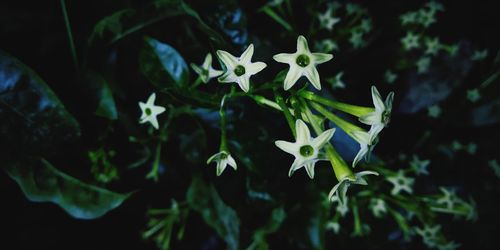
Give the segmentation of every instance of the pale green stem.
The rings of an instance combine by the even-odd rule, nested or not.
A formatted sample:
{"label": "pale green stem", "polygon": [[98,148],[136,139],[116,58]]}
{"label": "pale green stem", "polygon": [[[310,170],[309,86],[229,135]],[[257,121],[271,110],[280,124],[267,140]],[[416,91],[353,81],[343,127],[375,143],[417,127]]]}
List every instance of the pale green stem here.
{"label": "pale green stem", "polygon": [[152,178],[156,183],[158,180],[158,172],[160,163],[161,149],[161,142],[158,142],[156,150],[155,161],[154,159],[153,165],[151,171],[147,174],[146,178]]}
{"label": "pale green stem", "polygon": [[291,130],[294,137],[295,139],[296,137],[295,124],[295,120],[285,102],[282,96],[275,92],[275,98],[277,103],[280,107],[284,115]]}
{"label": "pale green stem", "polygon": [[73,62],[77,71],[79,70],[79,66],[77,56],[76,50],[73,38],[72,33],[71,25],[70,24],[66,6],[65,4],[65,0],[60,0],[60,2],[62,10],[65,23],[66,30],[68,37]]}
{"label": "pale green stem", "polygon": [[348,104],[336,101],[331,100],[320,96],[308,91],[301,91],[300,90],[299,95],[307,99],[333,108],[355,116],[360,117],[375,111],[375,109],[371,107],[367,107]]}
{"label": "pale green stem", "polygon": [[224,151],[229,152],[228,149],[227,144],[226,125],[226,119],[225,110],[224,108],[227,95],[226,95],[222,98],[219,112],[220,118],[220,128],[221,132],[220,145],[220,151]]}
{"label": "pale green stem", "polygon": [[290,24],[278,15],[273,9],[268,6],[266,6],[262,8],[262,11],[265,13],[274,20],[281,25],[288,31],[292,32],[293,30]]}
{"label": "pale green stem", "polygon": [[195,81],[191,86],[189,89],[191,90],[196,88],[203,82],[200,76],[198,76],[198,77]]}
{"label": "pale green stem", "polygon": [[352,136],[352,132],[356,131],[360,131],[367,132],[362,128],[357,126],[341,118],[330,112],[326,109],[320,105],[313,102],[310,102],[311,106],[329,120],[336,124],[338,127],[345,131],[348,135],[354,139],[356,139]]}

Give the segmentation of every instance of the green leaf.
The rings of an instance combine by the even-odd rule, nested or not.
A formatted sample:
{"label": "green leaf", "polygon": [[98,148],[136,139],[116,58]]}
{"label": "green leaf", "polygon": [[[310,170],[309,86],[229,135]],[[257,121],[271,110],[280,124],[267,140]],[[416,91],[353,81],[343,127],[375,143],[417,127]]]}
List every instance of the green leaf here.
{"label": "green leaf", "polygon": [[108,83],[102,76],[97,73],[92,71],[85,72],[85,79],[84,83],[91,93],[90,94],[94,100],[97,105],[95,113],[96,115],[112,120],[118,119],[118,114],[112,91],[111,90]]}
{"label": "green leaf", "polygon": [[129,18],[134,15],[136,11],[132,9],[123,9],[113,13],[112,15],[105,17],[98,22],[94,27],[93,31],[89,39],[89,43],[93,43],[96,40],[102,38],[107,34],[110,34],[112,38],[111,41],[117,40],[125,34],[127,33],[127,29],[125,24],[126,20],[125,19]]}
{"label": "green leaf", "polygon": [[253,235],[253,241],[251,245],[247,248],[248,250],[257,249],[269,249],[268,245],[265,238],[266,236],[275,232],[279,229],[282,223],[286,217],[286,214],[283,208],[284,207],[281,207],[273,209],[270,219],[266,225],[256,230]]}
{"label": "green leaf", "polygon": [[[188,67],[185,61],[178,51],[169,45],[152,38],[145,38],[146,47],[141,51],[140,60],[141,61],[140,65],[143,73],[151,82],[162,90],[173,87],[171,83],[173,82],[175,87],[183,87],[187,85],[189,80],[189,72]],[[161,64],[161,68],[157,66]]]}
{"label": "green leaf", "polygon": [[8,165],[6,170],[10,177],[16,181],[21,188],[26,197],[31,201],[36,202],[52,202],[58,205],[73,217],[80,219],[94,219],[99,217],[122,204],[122,202],[130,196],[117,193],[91,185],[82,182],[58,170],[47,161],[43,159],[38,160],[32,158],[26,159],[21,162]]}
{"label": "green leaf", "polygon": [[5,149],[0,154],[11,157],[21,154],[25,155],[32,154],[49,156],[54,154],[69,141],[73,140],[80,135],[79,125],[72,115],[69,113],[53,92],[41,78],[29,68],[15,58],[1,51],[0,52],[0,122],[0,133],[3,137],[0,141],[0,146]]}
{"label": "green leaf", "polygon": [[192,210],[197,211],[201,215],[205,222],[217,232],[219,236],[225,240],[228,249],[238,249],[239,241],[239,218],[235,211],[224,203],[214,187],[205,183],[200,177],[195,177],[192,182],[187,193],[187,201]]}

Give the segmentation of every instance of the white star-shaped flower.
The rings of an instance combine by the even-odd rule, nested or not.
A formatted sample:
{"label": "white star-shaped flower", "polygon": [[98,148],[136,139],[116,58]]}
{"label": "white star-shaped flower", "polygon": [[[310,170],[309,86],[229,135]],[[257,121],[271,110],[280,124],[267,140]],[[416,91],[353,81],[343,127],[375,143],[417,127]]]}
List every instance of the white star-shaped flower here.
{"label": "white star-shaped flower", "polygon": [[467,98],[470,102],[474,103],[478,101],[481,97],[481,95],[478,89],[476,88],[471,89],[467,90]]}
{"label": "white star-shaped flower", "polygon": [[356,173],[352,176],[347,176],[343,178],[334,186],[330,192],[328,197],[331,202],[333,202],[337,200],[342,204],[346,202],[346,194],[349,187],[353,184],[364,185],[368,185],[368,184],[364,178],[364,176],[369,175],[374,175],[378,176],[379,174],[377,172],[371,171],[361,171],[363,172]]}
{"label": "white star-shaped flower", "polygon": [[419,74],[427,73],[431,62],[431,59],[428,57],[421,57],[416,63],[418,75]]}
{"label": "white star-shaped flower", "polygon": [[320,51],[330,52],[334,50],[339,50],[338,44],[331,39],[324,39],[319,42],[316,42],[315,45],[316,50],[322,50]]}
{"label": "white star-shaped flower", "polygon": [[333,231],[336,234],[338,234],[340,230],[340,224],[338,222],[334,221],[331,221],[326,224],[326,229],[329,230]]}
{"label": "white star-shaped flower", "polygon": [[435,13],[435,11],[434,11],[422,9],[419,12],[419,17],[418,21],[425,27],[427,28],[428,27],[432,24],[436,22]]}
{"label": "white star-shaped flower", "polygon": [[390,121],[391,114],[392,110],[392,104],[394,97],[394,92],[390,92],[386,98],[385,102],[383,101],[381,96],[376,87],[372,85],[371,89],[372,95],[372,99],[375,109],[374,111],[365,115],[360,117],[359,120],[362,123],[369,125],[371,125],[370,132],[371,137],[370,141],[373,141],[375,137],[379,134],[382,129],[387,126]]}
{"label": "white star-shaped flower", "polygon": [[410,50],[415,48],[419,48],[420,44],[419,43],[419,36],[414,34],[410,31],[408,31],[405,37],[401,38],[401,43],[403,44],[403,48],[406,50]]}
{"label": "white star-shaped flower", "polygon": [[366,33],[370,32],[371,31],[373,26],[372,25],[372,20],[368,18],[366,18],[362,20],[359,26],[358,26],[360,30]]}
{"label": "white star-shaped flower", "polygon": [[383,215],[387,213],[387,208],[386,204],[384,200],[379,198],[372,198],[370,202],[370,207],[374,216],[378,218],[382,217]]}
{"label": "white star-shaped flower", "polygon": [[439,234],[442,226],[438,225],[432,226],[428,225],[424,225],[424,228],[415,228],[415,232],[422,237],[423,241],[427,246],[431,248],[435,247],[437,242],[436,242],[439,238]]}
{"label": "white star-shaped flower", "polygon": [[392,71],[389,69],[385,71],[384,76],[385,80],[390,84],[394,83],[396,80],[398,76]]}
{"label": "white star-shaped flower", "polygon": [[297,40],[297,51],[294,53],[281,53],[273,56],[273,59],[278,62],[283,63],[289,64],[290,68],[288,72],[284,81],[284,89],[287,90],[291,88],[297,81],[301,76],[306,76],[306,77],[316,89],[321,90],[320,77],[318,72],[316,68],[316,65],[324,63],[332,59],[334,55],[322,53],[311,53],[309,49],[307,41],[305,37],[301,35]]}
{"label": "white star-shaped flower", "polygon": [[223,151],[217,153],[213,155],[207,160],[207,164],[209,164],[212,162],[216,162],[216,173],[219,177],[226,168],[228,164],[229,165],[235,170],[237,170],[237,165],[234,159],[230,154],[229,152],[223,150]]}
{"label": "white star-shaped flower", "polygon": [[417,12],[409,12],[405,13],[400,16],[401,22],[402,25],[411,24],[411,23],[415,23],[417,19]]}
{"label": "white star-shaped flower", "polygon": [[338,18],[337,18],[332,15],[332,9],[328,9],[323,13],[318,15],[319,23],[320,21],[320,26],[323,28],[325,28],[330,31],[334,28],[332,27],[342,19]]}
{"label": "white star-shaped flower", "polygon": [[335,128],[329,129],[325,131],[315,138],[312,138],[308,127],[302,120],[298,119],[295,124],[296,134],[296,141],[295,143],[280,140],[275,141],[275,145],[282,150],[295,156],[295,159],[289,171],[289,177],[298,169],[305,166],[307,173],[311,179],[314,178],[314,171],[315,163],[320,160],[324,160],[319,155],[320,151],[325,144],[329,142],[335,132]]}
{"label": "white star-shaped flower", "polygon": [[325,80],[330,83],[333,89],[339,88],[340,89],[344,89],[346,86],[342,79],[342,77],[344,73],[343,71],[339,71],[334,77],[332,77]]}
{"label": "white star-shaped flower", "polygon": [[387,181],[392,183],[393,185],[391,192],[392,195],[398,195],[401,191],[405,191],[410,194],[414,193],[412,187],[414,183],[414,178],[408,177],[406,177],[404,172],[403,170],[399,170],[397,174],[393,176],[387,177]]}
{"label": "white star-shaped flower", "polygon": [[354,48],[360,48],[364,46],[365,42],[363,39],[363,32],[362,32],[358,30],[352,30],[351,33],[351,37],[350,35],[349,41],[353,47]]}
{"label": "white star-shaped flower", "polygon": [[212,66],[212,54],[208,53],[205,58],[203,64],[200,66],[197,65],[192,63],[191,64],[192,69],[196,72],[204,83],[208,83],[209,80],[213,78],[220,76],[223,72],[222,70],[215,70]]}
{"label": "white star-shaped flower", "polygon": [[249,78],[253,75],[263,70],[267,65],[263,62],[256,62],[252,63],[251,60],[254,52],[254,48],[253,44],[250,44],[240,57],[235,57],[229,53],[225,51],[221,50],[217,50],[217,54],[227,68],[224,74],[217,79],[221,82],[228,83],[236,82],[244,92],[248,92],[250,88],[250,82]]}
{"label": "white star-shaped flower", "polygon": [[429,38],[425,40],[426,49],[425,54],[433,55],[437,55],[438,52],[441,47],[441,45],[438,37],[434,37],[433,39]]}
{"label": "white star-shaped flower", "polygon": [[488,53],[488,50],[486,49],[482,50],[474,50],[473,54],[471,58],[471,60],[475,61],[479,61],[483,60],[487,57]]}
{"label": "white star-shaped flower", "polygon": [[439,105],[435,104],[436,105],[433,105],[429,107],[428,108],[428,116],[434,118],[438,118],[441,114],[442,110]]}
{"label": "white star-shaped flower", "polygon": [[443,187],[440,187],[440,191],[441,191],[443,195],[439,198],[436,201],[436,203],[440,205],[444,205],[446,210],[453,210],[455,206],[456,203],[460,201],[455,192],[455,190],[448,189]]}
{"label": "white star-shaped flower", "polygon": [[427,169],[431,161],[429,160],[421,160],[417,155],[413,155],[412,161],[410,163],[411,168],[418,174],[416,175],[429,175],[429,173]]}
{"label": "white star-shaped flower", "polygon": [[159,125],[158,123],[157,116],[162,113],[166,110],[164,107],[160,106],[155,106],[154,104],[156,97],[155,93],[152,93],[149,97],[146,103],[140,102],[139,103],[140,108],[142,112],[142,114],[140,118],[139,123],[144,124],[142,123],[150,122],[152,126],[156,129],[159,129]]}

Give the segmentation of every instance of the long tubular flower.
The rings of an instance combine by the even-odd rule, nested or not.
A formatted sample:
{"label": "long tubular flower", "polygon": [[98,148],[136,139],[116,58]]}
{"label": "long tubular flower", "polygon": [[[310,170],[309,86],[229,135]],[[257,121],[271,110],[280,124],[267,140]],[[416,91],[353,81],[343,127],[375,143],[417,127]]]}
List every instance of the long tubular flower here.
{"label": "long tubular flower", "polygon": [[301,119],[297,119],[295,124],[296,134],[296,141],[295,143],[279,140],[275,142],[275,145],[282,150],[295,156],[295,159],[289,171],[289,177],[298,169],[305,167],[308,175],[312,180],[314,177],[314,169],[316,161],[322,160],[319,153],[322,148],[332,137],[336,129],[328,129],[315,138],[311,137],[309,128],[307,126]]}
{"label": "long tubular flower", "polygon": [[383,128],[387,126],[390,121],[390,118],[392,110],[392,104],[394,97],[394,92],[390,92],[384,102],[380,94],[375,86],[372,86],[371,90],[372,94],[372,98],[375,109],[374,111],[363,116],[359,117],[359,121],[364,124],[371,125],[371,141],[373,141]]}
{"label": "long tubular flower", "polygon": [[305,37],[301,35],[297,40],[297,49],[295,53],[284,53],[278,54],[273,56],[273,59],[278,62],[283,63],[289,64],[290,68],[288,72],[284,81],[284,90],[290,89],[297,81],[300,77],[305,76],[311,83],[315,88],[319,90],[321,89],[320,78],[319,74],[316,68],[316,65],[324,63],[332,59],[334,55],[322,53],[311,53],[309,49],[307,41]]}
{"label": "long tubular flower", "polygon": [[347,176],[343,178],[333,187],[328,196],[330,201],[334,201],[337,200],[341,203],[344,203],[346,200],[346,194],[348,189],[350,185],[355,184],[362,185],[366,185],[368,184],[364,178],[364,176],[369,175],[376,175],[376,176],[380,175],[376,172],[372,171],[361,171],[363,172],[356,173],[355,172],[354,177],[350,176],[351,177]]}
{"label": "long tubular flower", "polygon": [[159,129],[159,124],[157,118],[158,115],[166,111],[165,107],[153,105],[155,101],[156,97],[156,93],[152,93],[149,97],[146,103],[140,102],[139,103],[140,108],[142,112],[142,114],[140,118],[139,123],[143,124],[144,123],[149,122],[155,129]]}
{"label": "long tubular flower", "polygon": [[221,70],[215,70],[212,66],[212,54],[208,53],[205,58],[203,64],[200,66],[197,65],[192,63],[191,64],[192,69],[197,73],[203,82],[203,83],[207,83],[213,78],[220,76],[224,72]]}
{"label": "long tubular flower", "polygon": [[225,51],[221,50],[217,50],[217,54],[227,68],[224,74],[217,79],[221,82],[228,83],[236,82],[244,92],[248,92],[250,88],[250,82],[249,78],[253,75],[263,70],[267,65],[263,62],[251,62],[252,57],[254,52],[254,48],[253,44],[250,44],[240,57],[236,57]]}

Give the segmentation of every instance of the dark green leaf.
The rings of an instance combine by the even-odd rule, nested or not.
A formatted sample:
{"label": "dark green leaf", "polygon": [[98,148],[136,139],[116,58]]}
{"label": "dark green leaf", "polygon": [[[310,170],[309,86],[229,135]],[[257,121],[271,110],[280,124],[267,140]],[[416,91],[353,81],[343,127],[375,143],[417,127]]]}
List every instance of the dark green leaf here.
{"label": "dark green leaf", "polygon": [[187,200],[190,207],[201,215],[205,222],[217,232],[219,236],[226,241],[228,249],[238,249],[239,241],[239,218],[235,211],[224,203],[214,187],[205,183],[201,178],[195,176],[187,193]]}
{"label": "dark green leaf", "polygon": [[141,69],[144,75],[154,84],[162,90],[174,87],[182,87],[186,86],[189,80],[189,71],[186,63],[178,51],[169,45],[152,38],[145,38],[146,46],[141,53]]}
{"label": "dark green leaf", "polygon": [[257,229],[254,233],[253,238],[253,243],[246,249],[268,249],[269,247],[267,243],[265,238],[266,236],[275,232],[279,229],[282,223],[286,217],[286,214],[282,206],[278,208],[274,208],[272,212],[271,217],[267,224],[261,228]]}
{"label": "dark green leaf", "polygon": [[49,156],[57,152],[59,148],[69,141],[79,136],[80,132],[78,123],[68,112],[60,101],[53,92],[41,78],[29,68],[16,59],[5,53],[0,51],[0,120],[2,121],[0,125],[0,133],[2,137],[0,144],[2,148],[6,148],[10,151],[1,151],[7,155],[12,156],[11,153],[33,154]]}
{"label": "dark green leaf", "polygon": [[90,95],[93,100],[94,98],[97,105],[95,113],[97,115],[111,120],[115,120],[118,118],[118,114],[115,102],[113,96],[112,92],[107,81],[100,75],[92,71],[88,71],[85,75],[85,87],[91,92]]}
{"label": "dark green leaf", "polygon": [[34,202],[52,202],[60,206],[73,217],[81,219],[93,219],[101,216],[122,204],[122,202],[130,196],[117,193],[91,185],[82,182],[66,174],[61,172],[44,159],[38,160],[31,158],[18,163],[11,164],[7,166],[6,170],[10,177],[16,181],[28,199]]}

